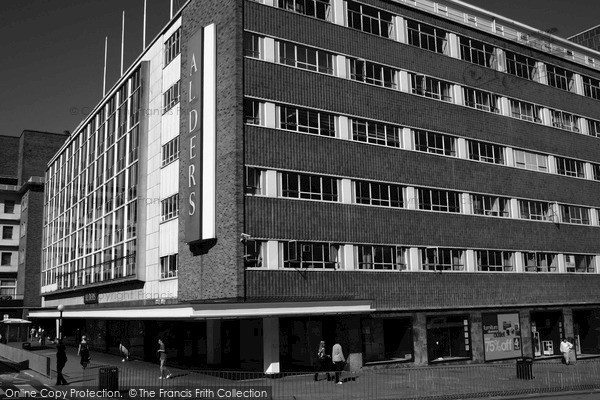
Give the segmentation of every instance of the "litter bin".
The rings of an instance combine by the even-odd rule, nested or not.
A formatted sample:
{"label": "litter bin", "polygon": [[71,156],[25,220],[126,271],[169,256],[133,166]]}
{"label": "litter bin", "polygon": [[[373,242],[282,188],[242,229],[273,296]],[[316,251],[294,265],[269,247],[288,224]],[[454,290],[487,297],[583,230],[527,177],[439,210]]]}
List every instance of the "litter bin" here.
{"label": "litter bin", "polygon": [[31,343],[29,342],[26,342],[22,343],[22,349],[25,350],[30,350],[31,348]]}
{"label": "litter bin", "polygon": [[111,391],[118,391],[118,367],[104,367],[99,369],[99,390],[105,389]]}
{"label": "litter bin", "polygon": [[517,359],[516,366],[516,370],[517,378],[527,380],[534,379],[532,368],[532,363],[533,363],[531,358],[523,358]]}

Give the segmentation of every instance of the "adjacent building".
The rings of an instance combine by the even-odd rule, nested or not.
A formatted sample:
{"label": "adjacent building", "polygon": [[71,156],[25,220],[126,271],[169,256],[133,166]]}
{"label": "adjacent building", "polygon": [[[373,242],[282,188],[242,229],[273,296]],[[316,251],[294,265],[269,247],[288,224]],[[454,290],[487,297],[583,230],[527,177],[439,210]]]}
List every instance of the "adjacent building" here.
{"label": "adjacent building", "polygon": [[96,349],[116,352],[120,338],[129,337],[135,357],[154,359],[157,337],[165,338],[172,361],[200,368],[224,367],[273,372],[313,368],[319,341],[342,343],[352,368],[381,363],[487,362],[525,356],[558,357],[560,337],[573,337],[580,357],[600,355],[600,56],[598,52],[458,1],[242,0],[206,1],[189,0],[73,133],[47,166],[41,281],[44,309],[29,313],[31,318],[54,323],[59,305],[64,305],[64,334],[71,340],[86,332]]}
{"label": "adjacent building", "polygon": [[0,271],[0,313],[5,316],[21,318],[26,309],[40,307],[41,303],[39,281],[41,266],[41,235],[43,208],[44,175],[48,162],[64,142],[68,135],[26,130],[19,136],[0,136]]}

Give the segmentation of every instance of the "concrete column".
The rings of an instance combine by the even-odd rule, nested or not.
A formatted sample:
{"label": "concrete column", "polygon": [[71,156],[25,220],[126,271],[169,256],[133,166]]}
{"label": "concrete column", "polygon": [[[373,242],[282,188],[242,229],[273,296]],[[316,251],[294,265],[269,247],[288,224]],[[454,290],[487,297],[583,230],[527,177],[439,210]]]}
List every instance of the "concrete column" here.
{"label": "concrete column", "polygon": [[584,86],[582,76],[579,74],[574,74],[573,77],[574,85],[573,83],[571,92],[572,91],[578,94],[583,96],[585,92],[584,90]]}
{"label": "concrete column", "polygon": [[532,334],[531,329],[531,325],[530,310],[520,310],[519,313],[521,328],[522,351],[523,357],[529,357],[533,358]]}
{"label": "concrete column", "polygon": [[[350,371],[358,371],[363,365],[362,335],[361,332],[361,315],[349,315],[347,316],[342,316],[336,330],[336,337],[339,337],[346,360],[349,366]],[[343,342],[347,342],[345,347]]]}
{"label": "concrete column", "polygon": [[499,100],[499,106],[501,114],[501,115],[508,116],[512,116],[512,113],[509,99],[505,97],[500,97]]}
{"label": "concrete column", "polygon": [[448,33],[447,40],[448,38],[449,53],[450,57],[454,58],[459,59],[461,58],[460,45],[459,36],[454,33]]}
{"label": "concrete column", "polygon": [[584,175],[586,179],[590,180],[594,180],[594,176],[592,164],[588,162],[585,162],[584,165]]}
{"label": "concrete column", "polygon": [[271,170],[266,170],[265,173],[265,180],[264,178],[265,186],[265,195],[269,197],[278,197],[278,184],[277,171]]}
{"label": "concrete column", "polygon": [[557,172],[556,164],[556,160],[555,156],[551,155],[548,155],[547,159],[548,165],[548,172],[551,173],[556,174]]}
{"label": "concrete column", "polygon": [[460,208],[461,214],[473,214],[473,209],[470,194],[468,193],[462,193],[460,194],[461,200]]}
{"label": "concrete column", "polygon": [[278,107],[273,103],[266,102],[262,104],[262,117],[261,124],[269,128],[278,128],[279,124],[278,125],[279,120],[277,110],[278,112]]}
{"label": "concrete column", "polygon": [[519,251],[515,251],[517,252],[514,252],[514,260],[513,258],[514,271],[520,273],[524,272],[524,266],[523,253]]}
{"label": "concrete column", "polygon": [[419,271],[420,269],[420,253],[419,248],[415,247],[409,247],[406,251],[407,261],[406,259],[407,266],[407,270],[410,271]]}
{"label": "concrete column", "polygon": [[353,200],[352,191],[353,193],[352,186],[352,182],[350,179],[346,178],[342,178],[341,181],[341,187],[340,194],[341,202],[345,204],[352,204]]}
{"label": "concrete column", "polygon": [[264,40],[264,60],[268,62],[275,62],[276,60],[276,54],[275,41],[274,39],[269,37],[265,37]]}
{"label": "concrete column", "polygon": [[221,320],[208,319],[206,323],[206,332],[207,354],[207,365],[217,365],[221,363]]}
{"label": "concrete column", "polygon": [[270,240],[265,243],[264,253],[264,262],[263,267],[270,269],[279,269],[279,245],[278,241],[274,240]]}
{"label": "concrete column", "polygon": [[469,315],[470,323],[470,343],[472,356],[472,360],[475,362],[484,363],[484,342],[483,333],[482,312],[474,312]]}
{"label": "concrete column", "polygon": [[534,77],[534,80],[542,84],[548,85],[547,69],[545,64],[542,62],[537,61],[535,64],[536,73]]}
{"label": "concrete column", "polygon": [[393,39],[401,43],[407,43],[406,30],[406,24],[404,18],[401,16],[393,16],[393,20],[392,21],[394,29],[394,37]]}
{"label": "concrete column", "polygon": [[331,5],[332,3],[332,7],[333,23],[334,23],[338,25],[345,26],[345,20],[346,14],[345,10],[346,6],[344,1],[342,0],[332,0]]}
{"label": "concrete column", "polygon": [[498,71],[502,72],[506,72],[506,59],[505,52],[500,48],[495,48],[494,51],[495,59],[494,64],[491,66]]}
{"label": "concrete column", "polygon": [[[572,309],[570,308],[564,308],[562,309],[563,319],[563,333],[565,337],[570,338],[574,338],[573,313]],[[571,343],[574,345],[574,349],[575,347],[575,343]]]}
{"label": "concrete column", "polygon": [[458,138],[457,141],[457,156],[460,158],[465,159],[469,159],[468,149],[467,142],[465,138]]}
{"label": "concrete column", "polygon": [[549,109],[544,107],[542,107],[540,112],[540,116],[542,124],[549,126],[553,126],[552,119],[552,115]]}
{"label": "concrete column", "polygon": [[409,150],[413,150],[415,149],[412,130],[409,128],[402,128],[402,144],[404,149]]}
{"label": "concrete column", "polygon": [[335,76],[346,79],[348,78],[348,72],[346,60],[345,56],[340,55],[336,55],[335,58]]}
{"label": "concrete column", "polygon": [[580,133],[586,135],[590,135],[588,122],[586,118],[577,118],[577,125],[579,132]]}
{"label": "concrete column", "polygon": [[513,149],[509,147],[506,147],[504,150],[504,156],[505,161],[504,165],[511,166],[515,166],[515,163]]}
{"label": "concrete column", "polygon": [[427,344],[427,334],[426,317],[424,313],[418,313],[413,315],[413,343],[414,353],[413,357],[415,365],[428,365]]}
{"label": "concrete column", "polygon": [[567,272],[566,268],[565,255],[561,253],[560,253],[556,255],[558,262],[558,273],[565,273]]}
{"label": "concrete column", "polygon": [[352,132],[349,118],[345,116],[339,116],[337,119],[336,131],[336,136],[342,139],[347,140],[352,140]]}
{"label": "concrete column", "polygon": [[347,270],[353,270],[357,268],[357,266],[355,258],[354,245],[348,244],[344,244],[341,249],[343,260],[343,264],[342,269]]}
{"label": "concrete column", "polygon": [[511,218],[515,219],[519,219],[520,217],[520,213],[518,199],[511,198],[509,201],[510,201],[510,212]]}
{"label": "concrete column", "polygon": [[279,318],[275,317],[269,317],[267,318],[263,318],[263,369],[266,374],[274,374],[280,372],[279,351]]}
{"label": "concrete column", "polygon": [[452,87],[453,99],[453,103],[456,104],[461,105],[465,105],[464,100],[463,90],[462,86],[453,83]]}
{"label": "concrete column", "polygon": [[595,257],[594,255],[594,260],[595,269],[595,273],[600,274],[600,255],[596,255]]}
{"label": "concrete column", "polygon": [[411,93],[411,88],[409,72],[402,70],[400,71],[399,72],[399,87],[400,91],[407,93]]}
{"label": "concrete column", "polygon": [[589,211],[590,225],[594,226],[598,226],[600,225],[599,216],[599,210],[594,208],[590,208]]}
{"label": "concrete column", "polygon": [[469,249],[465,251],[465,261],[466,271],[469,272],[473,272],[477,271],[477,266],[475,250]]}
{"label": "concrete column", "polygon": [[408,186],[410,187],[406,187],[406,208],[415,210],[419,208],[418,207],[417,190],[413,187]]}

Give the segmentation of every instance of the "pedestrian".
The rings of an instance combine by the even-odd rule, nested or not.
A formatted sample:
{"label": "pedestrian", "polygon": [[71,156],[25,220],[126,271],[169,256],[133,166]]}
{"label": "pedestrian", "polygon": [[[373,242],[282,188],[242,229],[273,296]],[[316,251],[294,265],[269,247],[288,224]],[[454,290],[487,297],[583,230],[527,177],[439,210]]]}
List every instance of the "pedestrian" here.
{"label": "pedestrian", "polygon": [[33,343],[34,338],[35,340],[36,332],[36,328],[34,327],[33,326],[30,330],[30,339]]}
{"label": "pedestrian", "polygon": [[342,371],[345,365],[345,358],[343,353],[342,346],[337,342],[332,349],[332,355],[331,355],[334,368],[335,372],[335,384],[342,384],[342,381],[340,379],[341,375],[341,371]]}
{"label": "pedestrian", "polygon": [[162,339],[158,339],[159,348],[157,351],[160,362],[160,370],[161,376],[160,374],[159,379],[168,379],[172,377],[171,373],[166,366],[167,358],[166,350],[165,345]]}
{"label": "pedestrian", "polygon": [[57,380],[56,385],[67,385],[68,383],[64,377],[62,371],[65,366],[67,361],[66,348],[62,340],[63,339],[58,339],[57,346],[56,360],[57,374]]}
{"label": "pedestrian", "polygon": [[325,341],[321,340],[319,346],[317,354],[317,371],[314,376],[314,381],[318,381],[319,372],[326,371],[327,380],[330,381],[331,379],[329,372],[329,369],[331,357],[326,353],[326,346]]}
{"label": "pedestrian", "polygon": [[569,361],[570,351],[573,346],[570,342],[568,342],[566,338],[563,337],[563,338],[560,345],[560,350],[563,355],[565,364],[569,365]]}
{"label": "pedestrian", "polygon": [[80,356],[80,365],[81,363],[83,369],[85,369],[90,361],[90,357],[89,346],[87,340],[87,336],[83,335],[80,342],[77,355]]}
{"label": "pedestrian", "polygon": [[39,340],[41,345],[44,346],[45,346],[46,338],[46,333],[44,329],[42,328],[40,328],[40,338]]}
{"label": "pedestrian", "polygon": [[130,343],[128,338],[125,336],[123,336],[120,341],[119,348],[120,352],[123,357],[122,362],[129,361],[129,357],[130,353],[129,351],[130,347]]}
{"label": "pedestrian", "polygon": [[573,344],[575,342],[573,337],[569,337],[567,340],[570,344],[571,345],[569,351],[569,363],[574,365],[575,363],[576,365],[576,351]]}

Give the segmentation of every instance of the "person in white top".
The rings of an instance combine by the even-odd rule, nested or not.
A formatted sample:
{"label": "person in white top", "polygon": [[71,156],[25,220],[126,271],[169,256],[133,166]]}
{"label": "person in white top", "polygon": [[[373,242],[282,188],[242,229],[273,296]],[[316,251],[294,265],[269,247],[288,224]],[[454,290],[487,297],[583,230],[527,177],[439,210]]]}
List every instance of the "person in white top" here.
{"label": "person in white top", "polygon": [[340,380],[341,372],[345,365],[345,358],[340,344],[336,343],[332,349],[332,360],[334,367],[335,371],[335,384],[343,384]]}
{"label": "person in white top", "polygon": [[573,346],[570,342],[568,342],[566,338],[563,338],[560,345],[560,349],[561,353],[563,353],[565,364],[569,365],[569,354]]}

